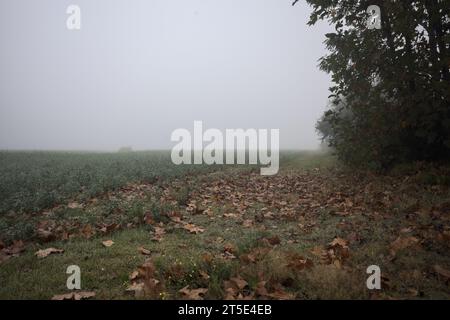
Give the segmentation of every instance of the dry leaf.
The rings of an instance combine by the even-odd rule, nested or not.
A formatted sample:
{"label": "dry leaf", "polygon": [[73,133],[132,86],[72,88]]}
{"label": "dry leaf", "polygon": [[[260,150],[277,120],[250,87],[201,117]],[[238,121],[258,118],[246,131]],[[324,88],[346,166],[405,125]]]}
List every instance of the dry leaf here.
{"label": "dry leaf", "polygon": [[165,232],[164,228],[158,227],[154,227],[153,235],[154,233],[154,235],[152,239],[154,241],[161,242],[165,233]]}
{"label": "dry leaf", "polygon": [[21,240],[17,241],[14,241],[12,245],[2,250],[3,252],[9,255],[17,255],[22,252],[25,251],[25,245],[23,241]]}
{"label": "dry leaf", "polygon": [[71,209],[79,209],[83,207],[83,205],[76,202],[72,202],[68,204],[67,207]]}
{"label": "dry leaf", "polygon": [[207,272],[206,272],[202,270],[200,270],[199,273],[201,277],[205,280],[209,280],[210,278],[210,277]]}
{"label": "dry leaf", "polygon": [[214,259],[213,255],[207,252],[206,252],[202,254],[202,258],[203,262],[205,262],[207,264],[211,264]]}
{"label": "dry leaf", "polygon": [[450,279],[450,271],[438,265],[434,265],[433,268],[436,273],[443,278],[444,278],[445,281],[449,281]]}
{"label": "dry leaf", "polygon": [[238,218],[238,215],[233,213],[226,213],[222,215],[226,218]]}
{"label": "dry leaf", "polygon": [[265,238],[264,237],[263,241],[268,243],[269,245],[273,246],[277,245],[281,243],[281,241],[279,237],[275,235],[276,236]]}
{"label": "dry leaf", "polygon": [[244,263],[254,263],[256,262],[256,258],[253,254],[249,253],[250,254],[243,254],[239,256],[240,260]]}
{"label": "dry leaf", "polygon": [[248,285],[247,281],[246,281],[239,276],[237,277],[230,278],[230,281],[235,284],[238,289],[241,290],[247,286]]}
{"label": "dry leaf", "polygon": [[50,255],[50,254],[57,253],[62,253],[65,251],[62,249],[50,248],[46,248],[48,249],[39,250],[34,254],[39,258],[44,258]]}
{"label": "dry leaf", "polygon": [[242,290],[247,287],[248,287],[248,283],[243,279],[239,276],[230,279],[223,282],[226,294],[224,299],[227,300],[249,300],[254,298],[254,293],[250,292],[247,290]]}
{"label": "dry leaf", "polygon": [[60,295],[56,295],[52,297],[52,300],[78,300],[89,299],[96,296],[95,292],[79,291],[75,291],[70,293]]}
{"label": "dry leaf", "polygon": [[334,239],[329,245],[331,247],[333,247],[340,246],[344,248],[347,247],[347,241],[341,238],[338,237]]}
{"label": "dry leaf", "polygon": [[150,213],[146,213],[144,217],[145,224],[151,225],[155,224],[155,222],[153,218],[153,215]]}
{"label": "dry leaf", "polygon": [[390,244],[390,253],[392,257],[395,257],[398,251],[403,250],[405,249],[419,244],[419,240],[415,237],[410,236],[412,237],[398,237],[395,241]]}
{"label": "dry leaf", "polygon": [[102,242],[103,246],[108,247],[110,247],[115,243],[111,240],[107,240]]}
{"label": "dry leaf", "polygon": [[271,293],[266,295],[266,296],[276,300],[291,300],[294,298],[293,294],[288,293],[284,291],[278,290]]}
{"label": "dry leaf", "polygon": [[233,254],[227,251],[225,251],[221,256],[223,259],[230,260],[236,259],[236,256]]}
{"label": "dry leaf", "polygon": [[312,254],[318,257],[322,257],[326,251],[324,248],[324,247],[319,246],[315,246],[311,251]]}
{"label": "dry leaf", "polygon": [[141,277],[149,279],[153,277],[156,270],[156,269],[151,258],[148,258],[138,269],[139,273]]}
{"label": "dry leaf", "polygon": [[268,292],[265,286],[266,285],[266,281],[260,281],[257,285],[255,289],[255,293],[259,296],[266,297],[268,294]]}
{"label": "dry leaf", "polygon": [[184,298],[191,300],[203,300],[203,297],[201,296],[204,296],[208,290],[209,289],[204,288],[194,289],[189,289],[189,286],[187,286],[179,290],[179,294],[180,292],[182,294]]}
{"label": "dry leaf", "polygon": [[133,283],[129,286],[127,287],[126,291],[129,292],[133,292],[135,297],[138,298],[143,297],[145,293],[144,292],[144,283],[142,282],[138,283]]}
{"label": "dry leaf", "polygon": [[249,219],[245,220],[243,223],[243,227],[249,228],[253,226],[253,220]]}
{"label": "dry leaf", "polygon": [[295,253],[294,254],[290,254],[288,257],[288,262],[287,267],[296,271],[300,271],[313,266],[313,262],[309,259],[303,257]]}
{"label": "dry leaf", "polygon": [[151,251],[147,249],[146,249],[143,247],[139,247],[138,250],[141,254],[146,255],[151,255]]}
{"label": "dry leaf", "polygon": [[151,258],[149,258],[135,271],[131,273],[129,277],[133,282],[126,290],[128,292],[134,292],[135,297],[140,297],[147,296],[150,298],[157,298],[164,289],[163,284],[158,280],[154,278],[156,269]]}
{"label": "dry leaf", "polygon": [[135,270],[137,271],[133,271],[130,275],[129,278],[130,280],[134,280],[138,278],[139,276],[139,271]]}
{"label": "dry leaf", "polygon": [[37,231],[37,235],[41,242],[49,242],[55,240],[56,237],[55,236],[52,231],[41,229],[39,228]]}
{"label": "dry leaf", "polygon": [[[224,300],[236,300],[236,299],[238,295],[237,289],[236,289],[232,287],[226,287],[228,285],[225,285],[225,289],[226,294],[224,298]],[[224,282],[227,283],[227,281]]]}
{"label": "dry leaf", "polygon": [[181,217],[177,216],[172,216],[171,219],[172,221],[178,224],[184,223],[183,222],[183,220],[182,222]]}
{"label": "dry leaf", "polygon": [[88,239],[92,237],[95,233],[95,232],[91,225],[85,225],[81,231],[82,235],[86,238]]}
{"label": "dry leaf", "polygon": [[235,253],[236,251],[236,247],[231,243],[226,243],[224,246],[224,251],[226,252]]}
{"label": "dry leaf", "polygon": [[330,263],[334,264],[337,268],[341,268],[344,262],[350,255],[349,248],[347,244],[348,242],[343,239],[338,237],[333,240],[328,246],[324,254],[323,252],[321,258],[324,263],[330,264]]}
{"label": "dry leaf", "polygon": [[119,225],[115,223],[114,223],[107,225],[103,225],[100,229],[100,231],[104,234],[110,233],[112,231],[119,228]]}
{"label": "dry leaf", "polygon": [[194,225],[195,224],[186,224],[182,227],[187,230],[191,233],[195,234],[202,233],[206,230],[202,228]]}
{"label": "dry leaf", "polygon": [[8,255],[3,252],[0,252],[0,264],[1,264],[6,261],[10,259],[11,257],[11,255]]}

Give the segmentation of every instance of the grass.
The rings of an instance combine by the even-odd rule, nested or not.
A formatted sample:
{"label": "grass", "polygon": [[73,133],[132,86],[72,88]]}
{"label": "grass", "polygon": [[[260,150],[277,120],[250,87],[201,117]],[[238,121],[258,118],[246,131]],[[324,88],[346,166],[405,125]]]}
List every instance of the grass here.
{"label": "grass", "polygon": [[[139,182],[153,182],[163,179],[183,176],[197,172],[204,172],[211,171],[213,167],[203,166],[175,166],[170,160],[170,152],[164,151],[113,153],[48,152],[39,151],[31,152],[10,152],[0,151],[0,203],[0,215],[10,211],[17,213],[41,210],[74,198],[87,199],[109,190],[114,190],[128,183]],[[219,170],[218,165],[213,170]]]}
{"label": "grass", "polygon": [[[409,173],[380,176],[365,172],[349,172],[338,168],[333,158],[325,154],[288,152],[282,155],[281,172],[275,177],[261,177],[255,168],[236,167],[224,168],[196,168],[196,175],[182,170],[150,183],[140,180],[132,174],[121,187],[105,188],[103,192],[86,198],[71,194],[83,206],[72,208],[56,203],[37,214],[4,212],[0,219],[1,238],[7,246],[14,240],[26,240],[26,251],[3,262],[0,268],[0,299],[48,299],[57,294],[66,293],[66,267],[74,264],[81,267],[81,289],[96,292],[96,299],[136,299],[126,289],[132,282],[128,276],[149,258],[139,253],[138,247],[149,249],[156,271],[153,277],[160,281],[161,289],[156,294],[144,298],[169,299],[183,298],[179,290],[185,287],[207,289],[204,299],[234,298],[355,299],[379,298],[384,299],[450,299],[449,281],[434,272],[434,265],[450,268],[450,256],[447,238],[450,230],[446,203],[450,194],[447,185],[416,183],[417,175],[424,175],[425,169],[413,170]],[[325,262],[324,257],[314,253],[319,248],[326,249],[335,238],[345,239],[350,254],[330,258],[332,262]],[[366,268],[373,264],[379,265],[383,275],[383,289],[375,292],[366,288]],[[399,237],[416,237],[420,245],[401,249],[391,258],[392,243]],[[50,247],[65,249],[64,253],[38,259],[33,252]],[[37,226],[44,225],[55,234],[55,239],[44,243],[37,233]],[[205,229],[197,234],[189,233],[180,222],[174,222],[173,217]],[[244,279],[247,285],[238,292],[229,289],[234,278]],[[78,231],[90,225],[96,232],[87,239]],[[112,224],[120,226],[108,233],[99,232],[102,226]],[[161,241],[153,241],[156,228],[165,229]],[[115,243],[110,247],[103,247],[102,241],[111,239]],[[61,230],[67,231],[71,236],[63,240]],[[261,294],[261,285],[267,292]],[[133,162],[122,164],[133,166]],[[45,189],[52,186],[40,185]]]}
{"label": "grass", "polygon": [[[66,292],[65,284],[67,277],[65,273],[67,267],[74,264],[80,266],[82,273],[82,288],[98,292],[97,297],[101,299],[109,299],[132,298],[124,293],[129,283],[128,275],[145,261],[145,257],[138,252],[137,248],[143,246],[152,252],[161,277],[164,277],[170,292],[165,294],[166,297],[174,297],[179,289],[187,285],[200,285],[198,271],[203,269],[210,273],[211,279],[211,298],[221,297],[221,282],[235,273],[238,266],[236,261],[227,262],[218,260],[209,265],[204,264],[203,257],[204,253],[220,253],[224,249],[218,244],[212,243],[205,245],[209,240],[214,239],[220,231],[212,225],[208,232],[199,236],[191,235],[183,231],[174,231],[165,235],[162,243],[151,241],[149,231],[145,228],[139,228],[117,232],[109,237],[86,240],[82,239],[66,242],[54,242],[43,245],[34,244],[29,247],[26,253],[19,258],[13,258],[3,264],[0,274],[0,299],[50,299],[54,294]],[[65,248],[65,253],[58,255],[52,255],[39,261],[32,253],[46,247]],[[227,234],[219,233],[225,237],[247,245],[256,239],[252,232],[242,234],[237,237],[229,229]],[[111,239],[115,242],[111,248],[105,248],[101,242],[107,239]]]}

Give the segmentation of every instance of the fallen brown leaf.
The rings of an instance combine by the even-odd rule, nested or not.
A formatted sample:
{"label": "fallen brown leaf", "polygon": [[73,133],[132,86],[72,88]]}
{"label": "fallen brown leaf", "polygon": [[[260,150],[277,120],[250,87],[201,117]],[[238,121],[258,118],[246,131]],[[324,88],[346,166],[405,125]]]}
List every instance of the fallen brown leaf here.
{"label": "fallen brown leaf", "polygon": [[331,247],[341,246],[342,247],[347,247],[347,241],[341,238],[338,237],[334,239],[329,245]]}
{"label": "fallen brown leaf", "polygon": [[149,212],[145,214],[144,218],[144,222],[149,225],[151,225],[155,224],[155,221],[154,221],[152,213]]}
{"label": "fallen brown leaf", "polygon": [[234,253],[236,252],[236,247],[231,243],[226,243],[224,246],[224,250],[225,252]]}
{"label": "fallen brown leaf", "polygon": [[313,266],[313,262],[309,259],[303,257],[295,253],[293,254],[288,255],[288,262],[287,267],[291,269],[296,271],[300,271]]}
{"label": "fallen brown leaf", "polygon": [[239,216],[237,214],[233,213],[226,213],[222,215],[226,218],[238,218]]}
{"label": "fallen brown leaf", "polygon": [[3,252],[0,252],[0,264],[1,264],[6,261],[10,259],[11,257],[11,255],[8,255]]}
{"label": "fallen brown leaf", "polygon": [[151,258],[149,258],[138,268],[139,274],[141,277],[146,278],[151,278],[153,277],[156,270],[156,269]]}
{"label": "fallen brown leaf", "polygon": [[206,252],[202,254],[202,261],[206,263],[207,264],[211,264],[214,259],[214,256],[210,253]]}
{"label": "fallen brown leaf", "polygon": [[268,243],[269,245],[274,246],[280,244],[281,242],[280,238],[276,235],[271,237],[265,238],[264,237],[263,241]]}
{"label": "fallen brown leaf", "polygon": [[135,270],[137,271],[133,271],[130,275],[129,278],[130,280],[134,280],[138,278],[139,276],[139,271]]}
{"label": "fallen brown leaf", "polygon": [[265,286],[266,285],[266,281],[260,281],[257,285],[255,289],[255,293],[259,296],[266,297],[268,294],[268,292]]}
{"label": "fallen brown leaf", "polygon": [[239,256],[239,258],[242,262],[247,263],[254,263],[256,262],[256,258],[253,254],[249,253],[250,254],[243,254]]}
{"label": "fallen brown leaf", "polygon": [[243,223],[243,227],[249,228],[253,226],[253,220],[249,219],[245,220]]}
{"label": "fallen brown leaf", "polygon": [[78,300],[89,299],[96,296],[95,292],[79,291],[75,291],[73,292],[65,294],[57,295],[56,295],[52,297],[52,300]]}
{"label": "fallen brown leaf", "polygon": [[138,250],[141,254],[146,255],[151,255],[151,251],[143,247],[139,247]]}
{"label": "fallen brown leaf", "polygon": [[230,281],[235,284],[238,289],[241,290],[247,286],[248,285],[247,281],[246,281],[239,276],[238,277],[234,277],[230,278]]}
{"label": "fallen brown leaf", "polygon": [[24,251],[25,251],[25,245],[23,241],[21,240],[17,241],[14,241],[12,245],[8,247],[3,249],[3,253],[4,252],[9,255],[16,255]]}
{"label": "fallen brown leaf", "polygon": [[415,237],[411,236],[412,237],[403,237],[399,236],[395,241],[390,244],[390,253],[392,257],[395,257],[398,251],[399,251],[415,246],[419,244],[419,240]]}
{"label": "fallen brown leaf", "polygon": [[276,300],[292,300],[294,297],[294,295],[281,290],[276,290],[278,291],[275,291],[266,295],[266,296]]}
{"label": "fallen brown leaf", "polygon": [[290,300],[294,299],[294,295],[285,291],[283,287],[281,285],[277,285],[274,291],[265,296],[276,300]]}
{"label": "fallen brown leaf", "polygon": [[328,246],[327,249],[321,258],[323,262],[330,263],[334,264],[337,268],[341,268],[344,262],[350,255],[350,253],[347,241],[343,239],[338,237],[333,240]]}
{"label": "fallen brown leaf", "polygon": [[195,234],[202,233],[206,230],[202,228],[194,225],[195,224],[186,224],[182,227],[187,230],[191,233]]}
{"label": "fallen brown leaf", "polygon": [[91,225],[85,225],[81,230],[82,235],[86,238],[88,239],[92,237],[95,233],[95,232]]}
{"label": "fallen brown leaf", "polygon": [[210,277],[207,272],[206,272],[202,270],[200,270],[199,273],[201,277],[205,280],[209,280],[210,278]]}
{"label": "fallen brown leaf", "polygon": [[129,277],[133,282],[126,290],[128,292],[133,292],[136,297],[140,297],[147,296],[151,298],[157,298],[164,288],[163,284],[158,280],[154,278],[156,269],[151,258],[149,258],[135,271],[131,273]]}
{"label": "fallen brown leaf", "polygon": [[104,234],[106,234],[112,232],[114,230],[119,228],[119,225],[115,223],[114,223],[107,225],[103,225],[100,229],[100,231]]}
{"label": "fallen brown leaf", "polygon": [[133,293],[136,298],[140,298],[144,296],[145,292],[144,291],[144,283],[142,282],[138,283],[133,283],[129,286],[126,289],[127,292],[133,292]]}
{"label": "fallen brown leaf", "polygon": [[37,229],[37,235],[40,241],[43,242],[49,242],[55,240],[56,237],[53,232],[52,232],[48,230],[40,229],[41,228]]}
{"label": "fallen brown leaf", "polygon": [[154,241],[161,242],[165,233],[165,229],[160,227],[154,227],[153,235],[154,233],[154,235],[152,239]]}
{"label": "fallen brown leaf", "polygon": [[445,280],[446,282],[450,280],[450,271],[444,268],[439,265],[434,265],[433,268],[436,273],[437,274]]}
{"label": "fallen brown leaf", "polygon": [[115,243],[111,240],[107,240],[102,242],[103,246],[108,247],[110,247]]}
{"label": "fallen brown leaf", "polygon": [[179,290],[180,291],[178,292],[182,294],[184,298],[191,300],[203,300],[203,297],[201,296],[204,296],[208,290],[209,289],[204,288],[194,289],[189,289],[189,286],[187,286]]}
{"label": "fallen brown leaf", "polygon": [[68,204],[67,207],[71,209],[79,209],[83,207],[83,205],[79,203],[75,202],[72,202]]}
{"label": "fallen brown leaf", "polygon": [[46,248],[48,249],[39,250],[34,254],[39,258],[44,258],[50,255],[50,254],[57,253],[62,253],[65,251],[62,249],[50,248]]}

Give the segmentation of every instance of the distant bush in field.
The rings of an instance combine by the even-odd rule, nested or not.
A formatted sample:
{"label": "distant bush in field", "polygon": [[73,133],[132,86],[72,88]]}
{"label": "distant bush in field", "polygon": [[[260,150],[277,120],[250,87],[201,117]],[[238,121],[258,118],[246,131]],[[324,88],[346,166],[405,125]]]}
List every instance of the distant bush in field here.
{"label": "distant bush in field", "polygon": [[121,153],[128,153],[133,152],[133,151],[132,147],[128,146],[123,147],[119,148],[118,152]]}

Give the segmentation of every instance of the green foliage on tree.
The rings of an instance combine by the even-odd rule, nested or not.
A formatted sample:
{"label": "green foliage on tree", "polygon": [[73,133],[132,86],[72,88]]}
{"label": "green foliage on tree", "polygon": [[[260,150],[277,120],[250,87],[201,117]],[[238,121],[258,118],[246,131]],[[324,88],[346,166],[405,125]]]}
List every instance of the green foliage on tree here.
{"label": "green foliage on tree", "polygon": [[[326,35],[326,44],[329,54],[320,60],[320,68],[331,74],[334,85],[330,88],[332,105],[316,126],[343,161],[355,165],[369,165],[376,168],[385,168],[395,163],[419,160],[450,160],[450,0],[382,0],[306,0],[312,7],[309,24],[313,25],[320,20],[325,20],[335,27],[335,31]],[[381,8],[381,29],[368,29],[367,22],[369,15],[366,11],[371,4]]]}

